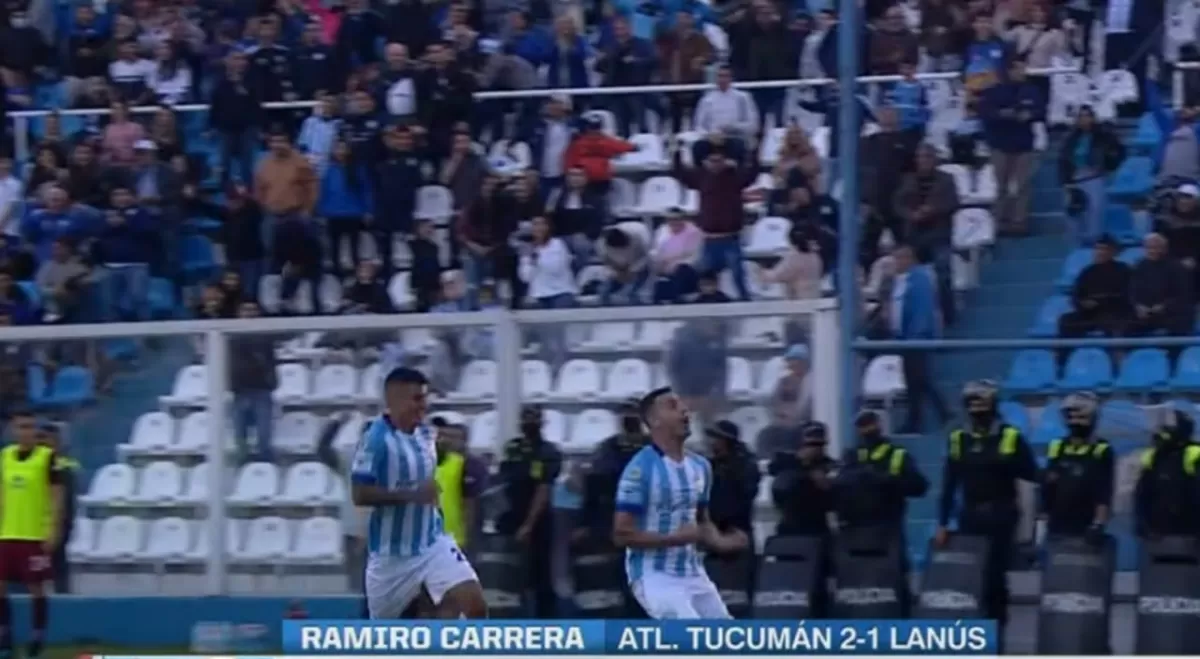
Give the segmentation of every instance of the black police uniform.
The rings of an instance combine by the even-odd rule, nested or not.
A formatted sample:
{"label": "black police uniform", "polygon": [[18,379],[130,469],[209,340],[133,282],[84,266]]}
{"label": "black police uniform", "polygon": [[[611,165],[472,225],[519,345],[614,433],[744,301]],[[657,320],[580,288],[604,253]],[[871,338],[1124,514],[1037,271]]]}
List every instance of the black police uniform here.
{"label": "black police uniform", "polygon": [[1142,469],[1135,487],[1134,498],[1136,532],[1142,537],[1173,535],[1200,537],[1200,464],[1200,446],[1191,441],[1191,424],[1190,419],[1184,428],[1157,433],[1155,445],[1141,456]]}
{"label": "black police uniform", "polygon": [[959,532],[990,538],[990,555],[985,586],[985,612],[987,618],[994,619],[1002,626],[1007,622],[1008,596],[1007,571],[1010,563],[1015,531],[1020,516],[1017,484],[1019,480],[1033,482],[1037,477],[1037,465],[1032,451],[1018,429],[1006,424],[994,422],[983,430],[961,429],[952,432],[943,471],[943,482],[939,508],[939,525],[948,526],[956,499],[961,491],[961,506],[957,515]]}
{"label": "black police uniform", "polygon": [[761,475],[755,455],[740,439],[738,426],[728,421],[720,421],[707,431],[709,436],[726,443],[726,450],[713,452],[710,459],[713,471],[713,477],[708,508],[709,519],[722,534],[741,529],[749,538],[753,531],[753,511]]}
{"label": "black police uniform", "polygon": [[[535,433],[532,437],[528,434],[510,441],[505,445],[503,460],[500,466],[500,474],[505,486],[508,508],[497,520],[497,531],[504,535],[515,535],[525,522],[538,489],[544,486],[552,488],[562,469],[562,455],[558,448]],[[538,516],[529,540],[531,556],[529,575],[535,599],[535,616],[541,618],[554,618],[557,607],[557,601],[549,558],[552,538],[549,498],[546,507]]]}
{"label": "black police uniform", "polygon": [[[772,500],[781,517],[775,530],[778,536],[805,536],[821,538],[819,577],[813,585],[813,590],[810,594],[810,609],[814,617],[820,618],[828,615],[829,607],[828,578],[832,573],[829,513],[833,511],[833,479],[837,466],[837,462],[823,454],[807,460],[793,453],[780,453],[773,457],[768,466],[768,473],[772,478]],[[826,478],[821,480],[816,474],[823,474]]]}
{"label": "black police uniform", "polygon": [[1041,510],[1047,521],[1047,532],[1056,535],[1080,536],[1098,529],[1096,511],[1101,507],[1111,510],[1115,473],[1115,463],[1111,446],[1106,440],[1075,437],[1066,437],[1050,442],[1047,454],[1047,464],[1042,474],[1041,485]]}

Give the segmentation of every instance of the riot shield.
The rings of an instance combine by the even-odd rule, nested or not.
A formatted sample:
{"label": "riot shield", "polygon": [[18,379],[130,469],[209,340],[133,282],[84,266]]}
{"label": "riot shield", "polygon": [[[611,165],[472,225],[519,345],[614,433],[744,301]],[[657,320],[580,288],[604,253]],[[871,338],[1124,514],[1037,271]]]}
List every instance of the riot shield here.
{"label": "riot shield", "polygon": [[1051,537],[1046,541],[1042,572],[1037,647],[1036,654],[1071,655],[1101,655],[1110,653],[1109,636],[1112,580],[1114,575],[1116,548],[1114,539],[1106,535],[1102,543],[1094,544],[1080,537]]}
{"label": "riot shield", "polygon": [[825,538],[817,536],[774,536],[766,540],[762,557],[759,563],[753,601],[753,619],[798,620],[824,614],[816,601],[824,594],[826,571],[823,567]]}
{"label": "riot shield", "polygon": [[624,567],[624,553],[607,543],[598,543],[594,546],[584,546],[573,548],[571,558],[572,577],[574,584],[574,601],[578,618],[593,619],[617,619],[625,617],[626,605],[624,591],[627,580]]}
{"label": "riot shield", "polygon": [[473,553],[472,562],[482,587],[491,618],[514,619],[528,616],[525,593],[528,585],[526,559],[518,542],[512,537],[496,534],[481,535]]}
{"label": "riot shield", "polygon": [[924,573],[914,615],[917,619],[971,619],[984,617],[983,601],[986,569],[989,556],[989,543],[986,537],[956,534],[949,537],[945,547],[930,546],[929,563]]}
{"label": "riot shield", "polygon": [[707,574],[719,591],[728,611],[733,618],[744,618],[749,615],[751,598],[751,589],[756,558],[753,551],[748,550],[731,555],[708,554],[704,563]]}
{"label": "riot shield", "polygon": [[843,529],[835,539],[834,563],[836,583],[832,616],[838,619],[900,619],[906,617],[908,591],[904,566],[903,547],[898,533],[890,527],[873,526],[869,527]]}
{"label": "riot shield", "polygon": [[1174,536],[1143,541],[1139,575],[1140,592],[1138,604],[1135,655],[1200,655],[1200,548],[1195,538]]}

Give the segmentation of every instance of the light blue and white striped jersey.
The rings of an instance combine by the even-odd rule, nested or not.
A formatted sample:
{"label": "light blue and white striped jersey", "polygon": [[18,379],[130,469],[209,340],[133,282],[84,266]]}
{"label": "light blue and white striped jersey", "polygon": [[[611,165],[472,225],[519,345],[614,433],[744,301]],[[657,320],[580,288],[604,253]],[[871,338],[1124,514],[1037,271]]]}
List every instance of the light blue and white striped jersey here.
{"label": "light blue and white striped jersey", "polygon": [[[428,426],[418,425],[411,436],[397,429],[386,415],[380,415],[371,422],[359,443],[353,463],[351,478],[356,483],[382,487],[390,491],[414,490],[418,485],[434,478],[437,461],[434,435]],[[443,520],[437,504],[405,504],[391,507],[372,507],[368,522],[367,545],[370,555],[401,557],[417,556],[444,534]]]}
{"label": "light blue and white striped jersey", "polygon": [[[686,449],[682,461],[677,461],[665,455],[658,447],[651,444],[639,451],[626,466],[619,481],[616,498],[616,510],[634,515],[641,531],[668,534],[687,524],[697,524],[697,510],[708,505],[711,490],[712,472],[709,460]],[[696,545],[658,549],[626,549],[626,573],[631,584],[648,572],[658,572],[678,576],[696,576],[703,573],[702,563]]]}

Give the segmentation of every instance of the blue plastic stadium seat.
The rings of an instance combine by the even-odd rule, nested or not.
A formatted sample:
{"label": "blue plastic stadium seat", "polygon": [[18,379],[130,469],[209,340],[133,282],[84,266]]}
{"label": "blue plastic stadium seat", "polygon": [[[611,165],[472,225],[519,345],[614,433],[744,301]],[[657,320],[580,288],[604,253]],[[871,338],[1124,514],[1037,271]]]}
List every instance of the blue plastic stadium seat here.
{"label": "blue plastic stadium seat", "polygon": [[41,309],[41,293],[36,283],[32,281],[18,281],[17,284],[28,299],[31,306],[35,309]]}
{"label": "blue plastic stadium seat", "polygon": [[1010,394],[1028,394],[1049,392],[1054,389],[1057,379],[1057,368],[1053,354],[1047,350],[1022,350],[1017,354],[1012,363],[1008,376],[1002,384],[1003,389]]}
{"label": "blue plastic stadium seat", "polygon": [[1105,438],[1122,451],[1132,444],[1137,448],[1144,447],[1150,428],[1150,418],[1144,409],[1132,401],[1118,399],[1106,401],[1101,407],[1096,431],[1099,436]]}
{"label": "blue plastic stadium seat", "polygon": [[1170,387],[1175,390],[1182,391],[1200,391],[1200,346],[1193,346],[1187,348],[1178,356],[1174,375],[1170,380]]}
{"label": "blue plastic stadium seat", "polygon": [[36,407],[40,407],[45,401],[47,390],[46,374],[44,368],[39,364],[29,364],[26,370],[27,396],[30,404]]}
{"label": "blue plastic stadium seat", "polygon": [[1064,367],[1063,375],[1059,382],[1059,387],[1063,389],[1103,389],[1109,387],[1113,380],[1113,366],[1108,354],[1100,348],[1080,348],[1071,353]]}
{"label": "blue plastic stadium seat", "polygon": [[1069,297],[1063,295],[1055,295],[1047,299],[1040,308],[1033,324],[1028,331],[1029,336],[1042,338],[1056,336],[1058,332],[1058,319],[1064,314],[1070,311],[1072,307]]}
{"label": "blue plastic stadium seat", "polygon": [[1160,349],[1145,348],[1134,350],[1126,356],[1121,365],[1119,374],[1113,385],[1117,391],[1132,392],[1158,392],[1165,391],[1170,377],[1170,365],[1166,352]]}
{"label": "blue plastic stadium seat", "polygon": [[1141,243],[1146,232],[1143,228],[1139,228],[1135,221],[1133,211],[1127,206],[1119,204],[1110,204],[1105,209],[1105,214],[1103,222],[1104,230],[1111,235],[1119,242],[1125,245],[1137,245]]}
{"label": "blue plastic stadium seat", "polygon": [[1156,148],[1161,141],[1163,137],[1161,129],[1155,117],[1150,113],[1145,113],[1139,119],[1136,127],[1135,132],[1130,141],[1130,146],[1139,150],[1148,150]]}
{"label": "blue plastic stadium seat", "polygon": [[68,366],[62,368],[56,373],[48,393],[43,402],[46,406],[55,407],[72,407],[92,402],[95,398],[94,381],[91,372],[85,368],[77,366]]}
{"label": "blue plastic stadium seat", "polygon": [[1067,432],[1064,420],[1062,418],[1060,403],[1056,400],[1048,403],[1043,409],[1039,417],[1038,422],[1029,440],[1033,445],[1043,449],[1052,441],[1063,437]]}
{"label": "blue plastic stadium seat", "polygon": [[1056,286],[1061,290],[1069,290],[1074,286],[1076,278],[1085,268],[1093,262],[1094,257],[1092,249],[1085,248],[1075,250],[1070,253],[1065,260],[1059,277],[1056,281]]}
{"label": "blue plastic stadium seat", "polygon": [[174,285],[169,280],[161,278],[151,278],[148,292],[148,300],[153,318],[168,318],[174,315],[176,306],[175,302]]}
{"label": "blue plastic stadium seat", "polygon": [[1131,266],[1136,265],[1136,263],[1143,259],[1145,255],[1145,249],[1139,246],[1140,247],[1131,247],[1125,248],[1119,255],[1117,259]]}
{"label": "blue plastic stadium seat", "polygon": [[216,264],[212,243],[207,237],[199,235],[184,235],[181,240],[182,262],[184,271],[192,281],[206,278],[216,270]]}
{"label": "blue plastic stadium seat", "polygon": [[1118,201],[1135,199],[1147,195],[1153,187],[1153,176],[1154,166],[1153,162],[1149,157],[1141,156],[1134,156],[1126,159],[1117,170],[1108,186],[1108,194],[1110,198],[1116,197]]}
{"label": "blue plastic stadium seat", "polygon": [[1032,425],[1028,411],[1025,406],[1015,401],[1002,401],[999,406],[999,411],[1002,421],[1020,430],[1025,436],[1029,436]]}

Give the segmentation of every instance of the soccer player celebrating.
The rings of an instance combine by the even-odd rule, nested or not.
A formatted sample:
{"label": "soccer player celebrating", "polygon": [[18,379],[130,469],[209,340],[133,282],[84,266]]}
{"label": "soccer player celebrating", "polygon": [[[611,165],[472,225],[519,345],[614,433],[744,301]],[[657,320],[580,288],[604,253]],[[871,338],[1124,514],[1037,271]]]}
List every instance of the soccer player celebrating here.
{"label": "soccer player celebrating", "polygon": [[749,540],[743,532],[720,534],[708,518],[706,512],[712,485],[712,467],[707,459],[683,448],[689,430],[689,413],[682,400],[668,388],[660,388],[647,395],[640,403],[640,412],[650,432],[651,443],[636,454],[625,467],[618,486],[614,519],[614,543],[626,549],[626,571],[633,594],[650,617],[656,619],[713,619],[730,617],[717,589],[704,570],[698,548],[701,544],[717,551],[732,552],[745,548]]}
{"label": "soccer player celebrating", "polygon": [[445,532],[438,504],[438,490],[434,480],[437,461],[433,431],[423,423],[427,405],[427,379],[418,371],[404,367],[391,370],[383,384],[385,412],[370,422],[354,458],[352,470],[352,494],[355,505],[371,507],[367,541],[368,557],[364,584],[371,619],[399,619],[424,587],[441,618],[486,618],[487,611],[478,577],[451,536]]}
{"label": "soccer player celebrating", "polygon": [[[38,426],[33,415],[25,410],[15,413],[11,422],[16,442],[0,451],[0,584],[19,583],[26,587],[32,599],[32,632],[27,652],[28,659],[35,659],[41,656],[48,619],[48,606],[45,584],[52,578],[51,561],[58,542],[57,534],[62,527],[60,516],[64,505],[60,463],[53,449],[39,444]],[[0,657],[10,656],[12,652],[11,618],[8,598],[5,591],[0,597]]]}

